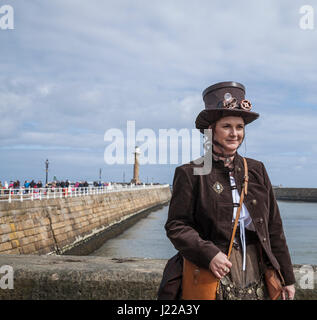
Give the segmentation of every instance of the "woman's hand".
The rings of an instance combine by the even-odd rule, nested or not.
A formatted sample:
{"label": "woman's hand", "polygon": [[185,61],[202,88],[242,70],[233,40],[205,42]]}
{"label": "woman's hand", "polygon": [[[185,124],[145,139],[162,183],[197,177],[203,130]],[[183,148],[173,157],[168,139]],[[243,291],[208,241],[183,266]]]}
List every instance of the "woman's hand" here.
{"label": "woman's hand", "polygon": [[291,285],[283,287],[282,296],[282,300],[284,300],[288,299],[289,300],[293,300],[295,295],[295,287],[294,285]]}
{"label": "woman's hand", "polygon": [[209,265],[209,268],[217,278],[221,279],[224,276],[229,272],[231,267],[232,267],[232,263],[230,262],[225,254],[220,251],[211,261]]}

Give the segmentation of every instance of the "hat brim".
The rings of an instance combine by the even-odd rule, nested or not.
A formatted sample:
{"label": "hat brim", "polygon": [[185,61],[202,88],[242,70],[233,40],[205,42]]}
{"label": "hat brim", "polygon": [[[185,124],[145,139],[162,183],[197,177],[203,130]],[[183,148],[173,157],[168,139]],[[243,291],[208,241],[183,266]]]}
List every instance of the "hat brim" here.
{"label": "hat brim", "polygon": [[254,112],[238,109],[206,109],[202,111],[201,111],[197,117],[195,122],[197,130],[198,129],[208,129],[209,125],[210,125],[215,122],[224,117],[231,116],[243,117],[245,124],[249,124],[255,120],[259,117],[259,114]]}

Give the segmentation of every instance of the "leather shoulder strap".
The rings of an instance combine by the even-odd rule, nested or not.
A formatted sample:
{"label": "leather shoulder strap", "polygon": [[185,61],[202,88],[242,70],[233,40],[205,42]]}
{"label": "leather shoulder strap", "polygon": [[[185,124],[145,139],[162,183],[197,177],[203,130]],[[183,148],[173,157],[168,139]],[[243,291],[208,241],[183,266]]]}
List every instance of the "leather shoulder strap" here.
{"label": "leather shoulder strap", "polygon": [[242,206],[244,198],[244,197],[247,193],[248,183],[248,168],[246,159],[243,156],[244,166],[244,171],[245,175],[244,176],[244,180],[242,190],[240,197],[239,207],[238,207],[235,220],[232,234],[228,252],[228,260],[230,257],[231,253],[234,239],[238,223],[239,217],[240,217],[240,213]]}

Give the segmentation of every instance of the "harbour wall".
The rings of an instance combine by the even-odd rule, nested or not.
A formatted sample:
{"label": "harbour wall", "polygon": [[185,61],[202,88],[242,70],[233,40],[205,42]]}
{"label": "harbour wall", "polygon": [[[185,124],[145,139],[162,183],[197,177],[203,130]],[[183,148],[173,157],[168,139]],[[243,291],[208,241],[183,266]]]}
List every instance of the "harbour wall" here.
{"label": "harbour wall", "polygon": [[[96,238],[101,246],[105,238],[100,236],[117,225],[121,225],[125,221],[131,221],[136,216],[155,206],[161,205],[169,201],[171,194],[169,185],[120,191],[96,195],[88,195],[76,197],[28,201],[0,202],[0,254],[35,254],[39,255],[52,254],[87,254],[93,249],[85,246],[92,239]],[[76,252],[76,248],[86,247],[85,252]],[[94,246],[99,243],[95,241]]]}
{"label": "harbour wall", "polygon": [[313,202],[317,202],[317,188],[290,188],[278,187],[274,187],[274,192],[277,200],[298,201]]}
{"label": "harbour wall", "polygon": [[[130,258],[122,259],[114,259],[106,257],[88,256],[81,256],[45,255],[41,256],[33,255],[0,255],[0,267],[6,265],[12,267],[13,273],[11,282],[7,281],[9,287],[5,289],[0,288],[0,299],[13,300],[98,300],[155,300],[166,262],[165,260]],[[295,300],[317,300],[317,270],[316,266],[310,266],[306,268],[300,265],[295,265],[294,270],[296,281],[296,291]],[[2,276],[10,277],[8,271],[6,275],[0,274],[0,281]]]}

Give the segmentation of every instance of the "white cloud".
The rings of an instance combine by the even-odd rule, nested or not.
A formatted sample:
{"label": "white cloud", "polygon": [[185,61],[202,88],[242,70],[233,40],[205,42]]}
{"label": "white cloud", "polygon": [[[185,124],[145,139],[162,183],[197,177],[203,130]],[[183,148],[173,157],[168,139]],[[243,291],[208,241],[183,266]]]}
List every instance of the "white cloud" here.
{"label": "white cloud", "polygon": [[[254,110],[261,114],[260,119],[248,128],[247,147],[253,154],[268,159],[274,153],[278,154],[276,173],[281,167],[284,160],[283,155],[291,150],[295,155],[288,155],[288,159],[295,159],[297,155],[307,152],[316,158],[317,146],[313,137],[317,115],[314,109],[317,101],[315,90],[317,83],[315,56],[317,50],[316,31],[306,32],[300,29],[298,9],[302,5],[302,1],[266,1],[258,2],[247,0],[227,4],[222,1],[201,0],[197,2],[179,1],[134,1],[130,3],[122,0],[101,2],[97,1],[82,2],[57,0],[36,2],[12,2],[16,15],[16,27],[13,33],[0,33],[2,55],[0,81],[0,126],[1,146],[7,148],[11,146],[35,146],[44,148],[76,148],[80,150],[103,149],[103,133],[110,128],[125,128],[127,120],[135,120],[138,128],[193,128],[197,114],[204,108],[201,93],[206,87],[218,81],[233,80],[245,83],[247,90],[247,96],[254,105]],[[306,155],[301,158],[305,169],[305,158],[310,156]]]}
{"label": "white cloud", "polygon": [[42,85],[40,85],[37,89],[37,90],[41,96],[45,97],[49,95],[49,93],[50,95],[53,89],[53,85],[45,84]]}

